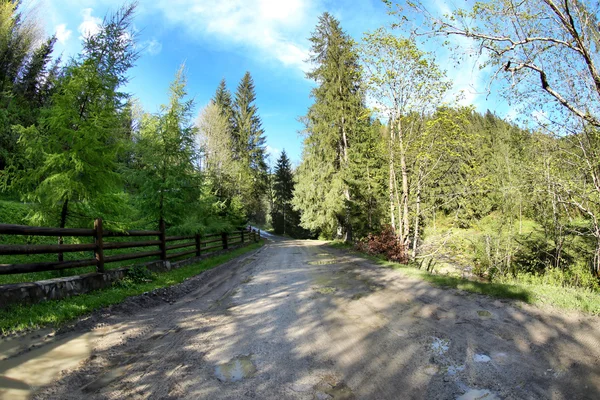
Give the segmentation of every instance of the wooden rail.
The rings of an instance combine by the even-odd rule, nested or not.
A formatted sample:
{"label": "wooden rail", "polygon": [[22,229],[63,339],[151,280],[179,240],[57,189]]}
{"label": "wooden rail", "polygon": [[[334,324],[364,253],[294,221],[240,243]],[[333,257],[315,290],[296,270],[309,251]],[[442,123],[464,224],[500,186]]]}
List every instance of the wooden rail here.
{"label": "wooden rail", "polygon": [[[191,235],[167,236],[164,221],[160,221],[158,231],[143,231],[135,230],[124,232],[104,231],[102,227],[102,219],[95,219],[93,229],[65,228],[33,227],[20,225],[0,224],[0,235],[52,236],[59,237],[69,236],[78,237],[90,237],[94,243],[80,244],[0,245],[0,256],[15,255],[56,254],[59,261],[6,264],[0,263],[0,275],[37,272],[91,266],[95,266],[97,271],[102,274],[105,270],[105,264],[142,258],[155,257],[163,261],[192,255],[199,256],[203,253],[220,249],[225,250],[231,245],[235,245],[251,241],[256,242],[260,240],[260,231],[251,230],[242,230],[229,233],[225,232],[207,235],[203,236],[199,234]],[[152,246],[157,246],[158,250],[142,251],[130,253],[111,255],[105,255],[105,251]],[[62,254],[70,252],[93,252],[93,258],[76,260],[62,261]],[[157,237],[153,240],[142,240],[127,242],[106,242],[104,238],[114,238],[116,237]],[[186,241],[183,243],[167,244],[167,242]],[[176,253],[172,250],[181,250]]]}

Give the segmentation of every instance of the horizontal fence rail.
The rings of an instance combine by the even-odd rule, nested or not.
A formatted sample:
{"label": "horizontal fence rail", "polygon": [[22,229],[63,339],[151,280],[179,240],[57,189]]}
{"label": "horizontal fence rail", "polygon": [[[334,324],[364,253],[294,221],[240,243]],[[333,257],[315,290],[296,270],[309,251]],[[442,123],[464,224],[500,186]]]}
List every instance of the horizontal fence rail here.
{"label": "horizontal fence rail", "polygon": [[[252,230],[241,230],[229,233],[220,233],[205,235],[196,234],[192,235],[166,236],[164,220],[159,223],[159,230],[153,231],[146,231],[134,230],[123,232],[114,232],[102,230],[102,219],[95,219],[93,229],[35,227],[7,224],[0,224],[0,235],[12,235],[55,237],[60,238],[59,243],[62,243],[62,237],[89,237],[94,243],[74,244],[20,244],[0,245],[0,256],[51,254],[57,254],[57,261],[6,264],[0,263],[0,275],[15,274],[59,270],[82,267],[95,266],[97,272],[101,273],[105,272],[105,264],[157,256],[159,260],[165,261],[193,255],[199,256],[203,253],[219,250],[226,250],[232,245],[242,244],[249,241],[256,242],[260,240],[260,231]],[[111,255],[105,255],[104,251],[154,246],[158,249],[153,250]],[[62,261],[62,254],[75,252],[88,252],[93,253],[93,258],[74,260]],[[158,238],[152,240],[136,239],[132,241],[116,242],[106,242],[104,238],[153,237]],[[186,242],[169,244],[171,242],[182,242]]]}

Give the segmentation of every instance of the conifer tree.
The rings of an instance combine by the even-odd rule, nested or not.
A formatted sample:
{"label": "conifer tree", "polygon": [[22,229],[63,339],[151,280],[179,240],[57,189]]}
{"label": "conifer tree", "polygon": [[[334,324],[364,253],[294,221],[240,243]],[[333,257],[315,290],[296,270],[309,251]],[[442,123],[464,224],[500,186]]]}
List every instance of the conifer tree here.
{"label": "conifer tree", "polygon": [[137,158],[136,175],[139,191],[140,206],[148,220],[155,223],[162,219],[169,225],[184,224],[186,218],[191,218],[189,205],[198,199],[200,187],[199,178],[193,164],[196,157],[194,141],[196,133],[196,128],[191,121],[192,100],[186,100],[186,81],[182,65],[170,87],[170,96],[169,103],[162,106],[160,115],[144,115],[137,139]]}
{"label": "conifer tree", "polygon": [[274,174],[273,190],[274,194],[272,215],[273,227],[276,233],[281,234],[290,234],[294,222],[291,213],[296,213],[291,208],[291,201],[293,197],[293,191],[294,187],[293,174],[290,161],[284,149],[276,163]]}
{"label": "conifer tree", "polygon": [[298,184],[294,203],[296,208],[303,210],[302,227],[313,230],[320,230],[331,236],[336,232],[347,241],[352,241],[351,204],[352,200],[351,189],[347,182],[349,161],[349,151],[364,114],[363,96],[360,87],[360,70],[353,40],[342,29],[338,21],[327,12],[320,17],[315,31],[310,39],[312,43],[310,60],[316,67],[306,75],[319,85],[310,92],[315,101],[303,119],[306,126],[304,146],[303,162],[299,168]]}
{"label": "conifer tree", "polygon": [[249,217],[258,221],[264,221],[265,208],[263,200],[267,189],[267,172],[264,130],[259,116],[257,107],[254,103],[256,98],[254,83],[250,73],[246,72],[237,89],[233,108],[234,116],[234,133],[233,138],[234,158],[240,163],[237,182]]}
{"label": "conifer tree", "polygon": [[41,205],[37,217],[50,223],[59,214],[59,227],[65,227],[71,206],[89,207],[95,204],[95,217],[99,210],[114,206],[115,195],[120,191],[121,177],[118,170],[118,157],[123,148],[123,128],[121,117],[127,95],[118,90],[127,80],[126,73],[137,57],[130,29],[135,6],[129,5],[105,19],[97,34],[84,38],[83,50],[79,58],[71,61],[59,83],[60,89],[53,95],[50,107],[43,111],[38,124],[27,127],[19,126],[20,142],[28,163],[13,182],[25,200]]}

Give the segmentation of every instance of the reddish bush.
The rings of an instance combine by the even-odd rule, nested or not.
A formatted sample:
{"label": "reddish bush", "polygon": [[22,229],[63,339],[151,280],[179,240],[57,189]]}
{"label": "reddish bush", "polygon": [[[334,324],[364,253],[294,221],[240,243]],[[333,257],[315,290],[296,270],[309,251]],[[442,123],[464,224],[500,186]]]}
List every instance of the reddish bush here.
{"label": "reddish bush", "polygon": [[407,248],[399,242],[398,238],[391,226],[385,226],[383,230],[378,234],[370,234],[357,243],[356,246],[357,250],[368,254],[377,256],[382,255],[388,260],[403,263],[408,263]]}

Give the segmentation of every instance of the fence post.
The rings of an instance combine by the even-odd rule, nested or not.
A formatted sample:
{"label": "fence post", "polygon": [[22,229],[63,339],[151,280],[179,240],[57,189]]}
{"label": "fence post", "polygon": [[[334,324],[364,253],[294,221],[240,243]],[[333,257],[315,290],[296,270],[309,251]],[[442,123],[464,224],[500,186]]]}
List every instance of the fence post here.
{"label": "fence post", "polygon": [[201,236],[199,233],[195,235],[196,257],[201,255]]}
{"label": "fence post", "polygon": [[161,218],[159,222],[159,232],[160,230],[159,239],[161,243],[160,244],[161,258],[162,262],[167,260],[166,253],[166,234],[165,223],[163,219]]}
{"label": "fence post", "polygon": [[228,249],[228,245],[227,236],[228,236],[226,232],[223,232],[221,236],[222,236],[222,238],[223,250],[224,250]]}
{"label": "fence post", "polygon": [[98,273],[104,273],[104,265],[103,242],[103,226],[101,217],[94,220],[95,238],[95,258],[97,262],[96,265],[96,269]]}
{"label": "fence post", "polygon": [[243,245],[244,241],[244,229],[242,229],[241,232],[241,242]]}

